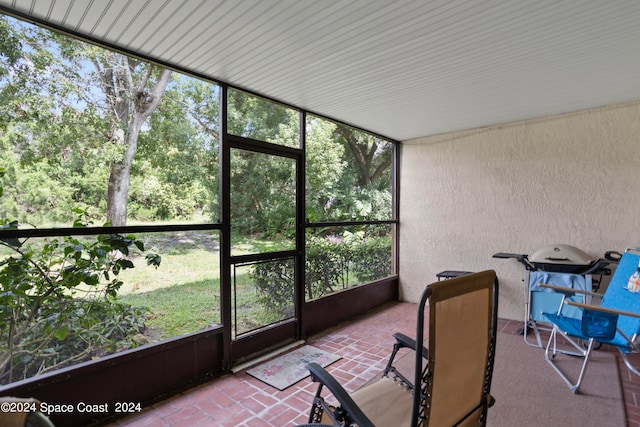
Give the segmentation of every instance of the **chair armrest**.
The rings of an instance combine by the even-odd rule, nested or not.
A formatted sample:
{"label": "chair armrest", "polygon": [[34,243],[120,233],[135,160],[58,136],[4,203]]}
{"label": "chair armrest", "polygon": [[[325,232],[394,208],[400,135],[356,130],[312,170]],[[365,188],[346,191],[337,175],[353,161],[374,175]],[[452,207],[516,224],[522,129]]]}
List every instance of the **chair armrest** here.
{"label": "chair armrest", "polygon": [[573,306],[579,307],[585,309],[607,313],[638,318],[640,318],[640,313],[625,311],[602,307],[596,305],[584,304],[572,301],[565,301],[566,304]]}
{"label": "chair armrest", "polygon": [[[411,349],[415,351],[416,349],[416,341],[402,333],[396,333],[392,335],[396,340],[400,348],[407,348]],[[428,360],[428,351],[426,347],[423,347],[423,357]]]}
{"label": "chair armrest", "polygon": [[603,295],[594,292],[583,290],[570,288],[543,283],[539,283],[538,286],[541,287],[550,289],[560,293],[569,294],[573,294],[577,293],[580,294],[593,296],[598,297],[602,297]]}
{"label": "chair armrest", "polygon": [[312,380],[315,382],[319,382],[328,388],[331,393],[339,403],[342,409],[344,409],[352,421],[360,427],[375,427],[373,424],[357,405],[342,386],[323,368],[319,364],[312,362],[306,365],[307,369],[310,371]]}

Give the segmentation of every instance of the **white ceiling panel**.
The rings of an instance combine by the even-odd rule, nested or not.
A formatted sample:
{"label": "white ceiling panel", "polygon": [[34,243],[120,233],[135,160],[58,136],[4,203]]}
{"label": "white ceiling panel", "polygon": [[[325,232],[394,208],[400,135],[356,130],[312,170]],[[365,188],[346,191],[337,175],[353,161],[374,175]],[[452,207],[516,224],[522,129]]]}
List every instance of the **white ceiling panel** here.
{"label": "white ceiling panel", "polygon": [[400,140],[578,110],[640,99],[640,0],[393,0],[29,0],[0,0],[1,10],[111,44],[178,68],[239,87]]}

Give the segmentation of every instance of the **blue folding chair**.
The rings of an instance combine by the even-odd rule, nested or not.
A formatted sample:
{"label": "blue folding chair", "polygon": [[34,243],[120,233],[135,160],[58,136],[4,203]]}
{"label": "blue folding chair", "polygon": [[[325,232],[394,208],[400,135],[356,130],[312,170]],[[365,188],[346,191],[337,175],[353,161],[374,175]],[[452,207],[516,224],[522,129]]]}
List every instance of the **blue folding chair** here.
{"label": "blue folding chair", "polygon": [[[615,346],[619,351],[628,369],[640,377],[640,371],[630,363],[629,354],[640,353],[640,346],[638,340],[640,332],[640,282],[640,253],[628,249],[623,255],[604,295],[588,292],[582,292],[550,285],[540,285],[562,294],[562,304],[579,308],[582,316],[576,318],[563,315],[561,306],[556,312],[545,312],[544,315],[553,326],[545,351],[545,359],[563,379],[573,393],[577,393],[583,379],[590,356],[596,342]],[[576,354],[584,358],[576,381],[572,381],[566,373],[562,371],[554,360],[558,350],[558,333],[576,350]],[[602,302],[598,305],[581,303],[567,299],[577,293],[581,293],[594,297],[600,297]]]}
{"label": "blue folding chair", "polygon": [[[592,291],[592,276],[567,273],[539,271],[531,271],[529,275],[528,293],[526,297],[524,329],[523,336],[526,344],[544,349],[540,331],[551,331],[552,327],[543,313],[548,312],[556,312],[561,306],[561,314],[566,317],[581,318],[580,309],[562,303],[564,299],[582,303],[589,303],[586,294]],[[555,291],[559,287],[566,288],[570,291],[568,295]],[[535,341],[530,341],[529,329],[534,333]],[[553,285],[552,288],[546,285]]]}

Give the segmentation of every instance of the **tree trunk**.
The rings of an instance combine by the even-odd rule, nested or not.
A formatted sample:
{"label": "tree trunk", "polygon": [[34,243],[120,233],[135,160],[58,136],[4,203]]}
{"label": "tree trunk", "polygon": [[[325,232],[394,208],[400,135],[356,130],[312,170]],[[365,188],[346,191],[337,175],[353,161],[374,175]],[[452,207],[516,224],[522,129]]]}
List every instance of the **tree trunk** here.
{"label": "tree trunk", "polygon": [[107,210],[106,215],[110,226],[121,226],[126,225],[127,213],[127,201],[130,178],[130,166],[123,164],[123,162],[118,162],[111,165],[108,185],[107,204]]}
{"label": "tree trunk", "polygon": [[95,60],[94,64],[100,76],[103,89],[106,97],[111,125],[110,142],[123,148],[122,158],[111,162],[109,173],[109,177],[107,197],[107,222],[112,226],[126,226],[128,197],[131,169],[137,149],[138,136],[145,121],[156,109],[163,95],[170,80],[171,71],[167,69],[162,69],[153,88],[147,88],[155,65],[148,65],[145,76],[138,76],[137,80],[138,84],[134,84],[133,68],[130,64],[127,57],[119,54],[109,54],[104,65]]}
{"label": "tree trunk", "polygon": [[127,219],[128,194],[129,190],[131,168],[137,149],[137,139],[144,120],[140,115],[134,112],[132,115],[127,132],[122,143],[126,148],[122,161],[112,162],[110,168],[107,199],[107,220],[111,226],[125,226]]}

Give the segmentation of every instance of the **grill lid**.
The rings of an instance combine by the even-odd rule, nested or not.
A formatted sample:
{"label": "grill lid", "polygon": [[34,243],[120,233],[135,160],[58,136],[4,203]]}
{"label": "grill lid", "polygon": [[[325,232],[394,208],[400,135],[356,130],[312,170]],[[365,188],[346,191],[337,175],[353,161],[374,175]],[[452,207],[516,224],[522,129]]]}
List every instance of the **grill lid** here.
{"label": "grill lid", "polygon": [[537,263],[570,265],[588,265],[593,264],[596,260],[591,257],[583,251],[573,246],[565,244],[552,244],[541,247],[527,258],[532,262]]}

